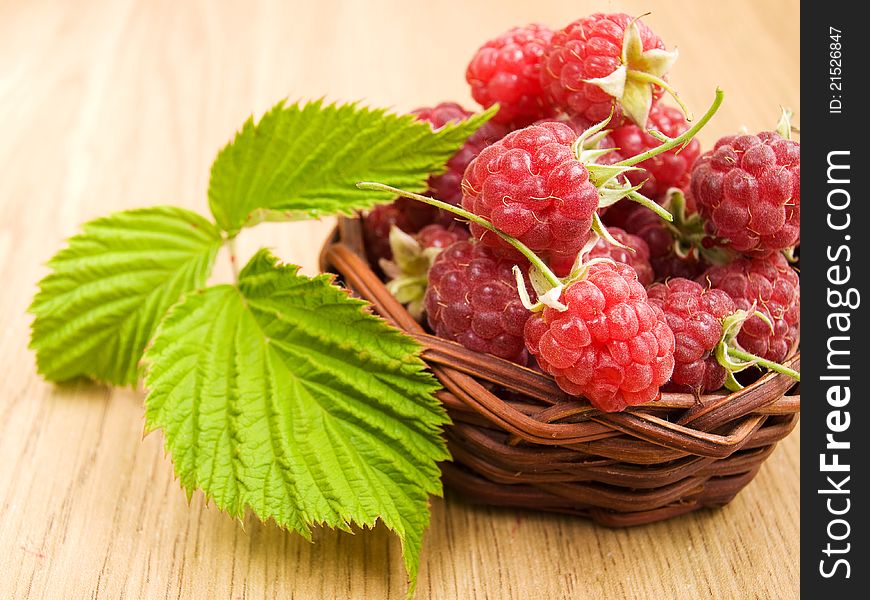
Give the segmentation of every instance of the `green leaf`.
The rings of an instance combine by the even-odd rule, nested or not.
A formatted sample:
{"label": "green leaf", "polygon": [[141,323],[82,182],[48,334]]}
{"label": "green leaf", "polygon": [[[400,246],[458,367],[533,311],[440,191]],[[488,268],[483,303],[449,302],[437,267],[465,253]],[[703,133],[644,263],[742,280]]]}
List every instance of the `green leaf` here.
{"label": "green leaf", "polygon": [[411,191],[423,192],[430,173],[442,171],[446,162],[482,124],[493,115],[497,107],[433,131],[428,123],[416,121],[413,115],[395,115],[384,110],[361,107],[355,103],[326,105],[321,101],[286,106],[281,101],[255,124],[250,118],[233,140],[218,155],[212,167],[209,189],[209,204],[219,226],[231,234],[264,220],[300,220],[335,214],[346,214],[392,200],[388,193],[358,190],[355,183],[364,180],[379,181]]}
{"label": "green leaf", "polygon": [[282,266],[264,249],[254,256],[241,273],[238,286],[220,285],[189,295],[166,316],[146,354],[146,429],[162,428],[179,478],[188,495],[198,488],[230,515],[241,518],[247,506],[262,520],[271,519],[310,538],[310,526],[321,524],[349,531],[351,524],[371,528],[380,517],[402,540],[406,568],[413,583],[417,574],[422,536],[429,520],[428,495],[442,493],[437,462],[449,458],[440,430],[448,417],[433,394],[439,387],[419,357],[419,344],[368,312],[366,304],[333,285],[329,276],[305,277],[293,266]]}
{"label": "green leaf", "polygon": [[82,233],[71,238],[67,247],[56,254],[48,263],[52,272],[39,282],[40,289],[29,310],[36,317],[32,325],[30,347],[36,351],[38,371],[48,379],[61,381],[83,376],[116,384],[136,384],[138,362],[159,321],[183,293],[204,285],[222,241],[220,231],[206,219],[191,211],[172,207],[155,207],[121,212],[84,224]]}

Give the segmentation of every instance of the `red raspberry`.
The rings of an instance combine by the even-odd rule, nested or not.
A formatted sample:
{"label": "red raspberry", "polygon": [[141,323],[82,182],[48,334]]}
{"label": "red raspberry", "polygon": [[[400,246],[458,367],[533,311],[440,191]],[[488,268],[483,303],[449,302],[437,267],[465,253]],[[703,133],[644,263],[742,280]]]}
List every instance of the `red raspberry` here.
{"label": "red raspberry", "polygon": [[[462,185],[464,208],[486,219],[502,231],[520,240],[549,264],[571,264],[587,239],[599,201],[599,191],[590,180],[587,168],[575,158],[571,145],[577,137],[569,125],[557,122],[547,122],[510,133],[501,140],[486,148],[468,165]],[[518,253],[500,238],[478,225],[471,223],[471,232],[485,245],[497,249],[506,256],[519,257]]]}
{"label": "red raspberry", "polygon": [[[609,116],[613,107],[617,109],[617,123],[624,111],[640,125],[645,124],[648,110],[662,95],[663,89],[632,77],[632,73],[644,70],[651,61],[641,61],[641,53],[665,49],[662,40],[644,24],[625,14],[602,14],[598,13],[578,20],[555,33],[543,59],[541,78],[544,93],[549,101],[567,113],[580,115],[593,122],[600,122]],[[626,67],[626,87],[638,91],[617,98],[588,80],[612,76],[621,67]],[[636,22],[643,50],[629,57],[629,64],[625,65],[622,59],[623,44],[627,27]],[[647,105],[645,99],[636,106],[622,106],[622,99],[639,98],[641,93],[650,96],[651,104]],[[660,61],[666,70],[665,61]],[[654,75],[663,76],[657,71]]]}
{"label": "red raspberry", "polygon": [[691,187],[700,214],[705,219],[708,233],[716,238],[719,244],[747,254],[762,255],[796,246],[800,239],[800,146],[798,142],[784,139],[775,132],[765,132],[758,135],[727,136],[719,140],[712,151],[706,153],[696,162],[691,175]]}
{"label": "red raspberry", "polygon": [[586,278],[569,285],[562,291],[561,300],[568,307],[564,312],[550,307],[530,317],[525,327],[526,346],[544,371],[554,376],[558,385],[569,394],[586,396],[597,409],[610,412],[654,400],[659,396],[659,388],[669,380],[673,372],[675,340],[661,309],[649,302],[644,287],[638,282],[634,269],[622,263],[603,262],[590,265]]}
{"label": "red raspberry", "polygon": [[[690,171],[700,153],[700,143],[694,138],[690,143],[681,149],[677,147],[638,164],[642,171],[629,171],[625,174],[634,186],[645,182],[640,191],[646,196],[660,202],[670,187],[677,187],[686,191],[690,186]],[[654,129],[672,138],[676,138],[691,127],[680,110],[663,104],[657,104],[650,112],[647,127],[643,128],[631,123],[627,123],[612,130],[609,136],[616,150],[602,157],[601,163],[610,164],[640,154],[660,145],[662,142],[648,133],[646,129]]]}
{"label": "red raspberry", "polygon": [[766,257],[756,258],[742,258],[728,264],[709,268],[697,281],[702,284],[724,291],[732,298],[738,309],[749,310],[755,303],[755,309],[765,315],[773,324],[772,328],[757,316],[749,318],[743,325],[737,338],[738,343],[747,352],[775,362],[782,362],[798,340],[800,316],[800,288],[799,277],[781,254],[777,253]]}
{"label": "red raspberry", "polygon": [[553,110],[543,99],[540,80],[541,60],[553,34],[549,28],[538,24],[531,24],[525,27],[514,28],[483,45],[477,52],[467,67],[466,80],[470,84],[473,98],[485,108],[499,102],[500,108],[493,120],[500,123],[522,126],[553,114]]}
{"label": "red raspberry", "polygon": [[657,215],[645,207],[632,203],[619,203],[605,214],[605,219],[611,232],[616,228],[612,225],[618,223],[620,227],[644,240],[648,246],[651,265],[657,280],[663,280],[673,277],[693,279],[699,275],[709,266],[697,250],[691,249],[685,256],[677,255],[675,235],[666,223]]}
{"label": "red raspberry", "polygon": [[696,282],[683,278],[673,278],[664,283],[657,283],[648,288],[649,302],[660,307],[664,312],[667,322],[674,334],[676,342],[674,354],[675,366],[670,382],[676,389],[686,389],[699,393],[720,389],[725,383],[726,371],[719,363],[714,352],[723,334],[722,319],[737,312],[734,302],[723,290],[705,288]]}
{"label": "red raspberry", "polygon": [[[507,127],[490,120],[477,130],[466,142],[463,146],[446,164],[446,171],[439,175],[430,176],[428,184],[428,194],[437,199],[457,206],[461,204],[462,197],[461,182],[466,168],[473,158],[485,147],[504,137],[509,131]],[[418,120],[428,121],[436,131],[448,123],[463,120],[473,115],[472,111],[468,111],[456,103],[444,102],[430,108],[420,108],[413,111]],[[449,223],[454,217],[445,212],[439,220],[443,224]]]}
{"label": "red raspberry", "polygon": [[[429,271],[429,283],[425,297],[429,325],[437,336],[455,341],[472,350],[488,353],[525,365],[529,359],[523,343],[523,330],[530,313],[521,302],[512,271],[514,262],[495,255],[492,250],[482,244],[461,241],[452,245],[440,254]],[[527,262],[522,268],[528,270]]]}
{"label": "red raspberry", "polygon": [[[623,230],[615,227],[608,229],[609,233],[619,242],[631,249],[629,250],[611,244],[601,238],[587,255],[589,259],[596,258],[609,258],[615,261],[627,264],[635,270],[638,280],[642,285],[646,286],[652,283],[654,279],[653,269],[649,261],[650,257],[650,251],[646,242],[638,236],[630,234]],[[564,271],[566,269],[562,268],[558,270]]]}

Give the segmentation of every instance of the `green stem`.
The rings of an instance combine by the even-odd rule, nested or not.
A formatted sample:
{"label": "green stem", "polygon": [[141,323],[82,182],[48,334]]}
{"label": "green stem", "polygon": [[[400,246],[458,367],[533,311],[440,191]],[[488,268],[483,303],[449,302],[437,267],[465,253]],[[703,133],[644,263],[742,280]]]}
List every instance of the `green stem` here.
{"label": "green stem", "polygon": [[648,151],[629,158],[615,164],[615,166],[632,166],[642,162],[678,146],[688,143],[706,124],[718,110],[724,98],[724,92],[717,88],[714,100],[707,112],[689,129],[679,136]]}
{"label": "green stem", "polygon": [[355,185],[360,189],[385,192],[431,205],[451,213],[476,224],[496,234],[526,257],[544,276],[552,286],[561,286],[561,281],[537,255],[523,243],[498,229],[487,220],[466,210],[448,203],[429,197],[399,189],[391,186],[375,182],[359,182]]}
{"label": "green stem", "polygon": [[730,356],[737,359],[748,362],[753,362],[768,369],[788,376],[800,382],[800,373],[781,364],[767,360],[744,351],[731,347],[726,350]]}
{"label": "green stem", "polygon": [[661,218],[668,222],[672,222],[674,219],[673,215],[665,208],[635,191],[628,194],[627,199],[642,205],[655,213]]}

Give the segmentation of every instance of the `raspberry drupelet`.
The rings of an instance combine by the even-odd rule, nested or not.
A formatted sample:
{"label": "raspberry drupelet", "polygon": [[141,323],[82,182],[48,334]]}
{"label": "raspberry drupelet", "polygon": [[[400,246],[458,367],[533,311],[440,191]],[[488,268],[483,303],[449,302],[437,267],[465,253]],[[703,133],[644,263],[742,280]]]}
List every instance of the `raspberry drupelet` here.
{"label": "raspberry drupelet", "polygon": [[675,339],[661,309],[649,302],[645,289],[638,281],[634,269],[627,265],[610,261],[603,261],[589,265],[585,278],[565,286],[560,298],[566,310],[549,307],[529,318],[525,327],[526,347],[544,371],[552,375],[560,387],[570,394],[585,396],[597,409],[612,412],[659,398],[660,389],[671,377],[674,366]]}
{"label": "raspberry drupelet", "polygon": [[428,225],[419,231],[414,237],[423,249],[445,249],[454,243],[460,241],[467,240],[469,236],[468,230],[463,226],[457,223],[449,227],[445,227],[439,224],[432,224]]}

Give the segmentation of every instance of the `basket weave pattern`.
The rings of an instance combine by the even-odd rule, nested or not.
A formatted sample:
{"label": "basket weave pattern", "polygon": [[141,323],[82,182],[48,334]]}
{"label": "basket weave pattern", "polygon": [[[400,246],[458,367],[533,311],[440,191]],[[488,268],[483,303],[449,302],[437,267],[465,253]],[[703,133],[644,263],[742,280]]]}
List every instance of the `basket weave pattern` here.
{"label": "basket weave pattern", "polygon": [[[723,506],[750,482],[778,442],[793,429],[799,417],[800,397],[789,377],[771,372],[737,393],[705,395],[699,400],[690,394],[664,393],[659,401],[635,407],[620,413],[601,413],[587,402],[564,394],[548,376],[495,357],[474,352],[454,343],[428,334],[393,297],[366,261],[359,220],[342,218],[334,236],[326,242],[321,257],[322,270],[337,273],[354,293],[371,302],[377,313],[424,345],[423,357],[445,389],[438,393],[454,424],[445,431],[454,462],[441,464],[445,484],[471,502],[575,514],[609,526],[627,526],[657,521],[705,507]],[[785,364],[799,370],[801,357],[797,351]]]}

